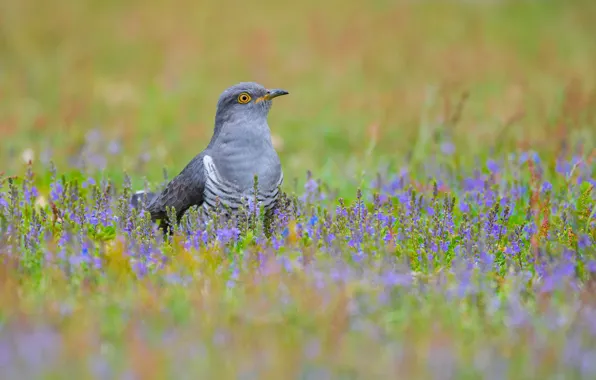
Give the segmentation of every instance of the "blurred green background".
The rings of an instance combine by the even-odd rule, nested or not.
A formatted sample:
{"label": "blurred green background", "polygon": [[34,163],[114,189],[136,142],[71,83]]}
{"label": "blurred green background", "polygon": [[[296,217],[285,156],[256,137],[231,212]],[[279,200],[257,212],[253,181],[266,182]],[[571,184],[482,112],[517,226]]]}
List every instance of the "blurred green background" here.
{"label": "blurred green background", "polygon": [[596,1],[581,1],[316,1],[284,2],[280,1],[100,0],[0,0],[0,173],[17,174],[24,172],[23,159],[33,158],[36,167],[53,160],[60,171],[83,165],[90,174],[102,173],[119,181],[124,170],[132,176],[134,186],[142,186],[143,178],[160,182],[164,166],[172,177],[207,144],[211,136],[216,100],[223,89],[239,81],[257,81],[266,86],[286,88],[291,95],[276,101],[269,120],[288,180],[303,177],[308,168],[337,187],[365,172],[372,174],[382,162],[395,168],[409,158],[421,159],[440,152],[451,138],[460,164],[475,165],[472,156],[531,149],[549,155],[582,140],[584,151],[594,149],[596,105]]}

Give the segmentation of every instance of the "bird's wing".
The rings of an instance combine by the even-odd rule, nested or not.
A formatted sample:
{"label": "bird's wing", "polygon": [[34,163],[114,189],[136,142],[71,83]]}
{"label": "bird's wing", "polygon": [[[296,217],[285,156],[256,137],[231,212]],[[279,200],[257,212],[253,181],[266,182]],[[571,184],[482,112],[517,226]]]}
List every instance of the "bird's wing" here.
{"label": "bird's wing", "polygon": [[201,205],[203,201],[203,194],[205,183],[205,177],[203,161],[204,152],[194,158],[165,188],[158,196],[154,197],[148,207],[150,213],[153,220],[158,219],[165,219],[167,216],[167,207],[175,207],[178,220],[186,210],[195,205]]}

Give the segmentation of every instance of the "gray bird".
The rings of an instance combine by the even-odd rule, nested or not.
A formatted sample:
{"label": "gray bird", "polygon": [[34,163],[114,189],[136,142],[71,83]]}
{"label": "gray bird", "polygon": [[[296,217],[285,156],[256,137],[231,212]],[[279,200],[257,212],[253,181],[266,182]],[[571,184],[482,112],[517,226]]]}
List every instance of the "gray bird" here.
{"label": "gray bird", "polygon": [[284,178],[279,157],[273,146],[267,119],[274,98],[288,94],[284,89],[267,89],[259,84],[251,82],[243,82],[226,89],[219,97],[216,111],[213,136],[205,149],[191,160],[183,170],[167,184],[163,191],[157,194],[140,191],[132,196],[131,202],[136,208],[140,203],[140,199],[146,196],[147,208],[153,221],[160,219],[162,228],[167,227],[167,214],[166,207],[174,207],[178,223],[185,212],[192,206],[201,206],[204,216],[216,207],[216,199],[219,198],[220,207],[236,212],[244,204],[243,197],[254,197],[254,178],[258,177],[258,186],[257,199],[268,213],[274,208],[279,197],[279,190]]}

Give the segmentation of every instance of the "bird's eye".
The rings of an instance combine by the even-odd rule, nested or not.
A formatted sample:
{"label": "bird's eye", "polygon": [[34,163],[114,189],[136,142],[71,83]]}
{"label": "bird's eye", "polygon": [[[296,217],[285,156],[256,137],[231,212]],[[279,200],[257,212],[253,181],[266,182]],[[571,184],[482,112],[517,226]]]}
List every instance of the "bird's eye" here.
{"label": "bird's eye", "polygon": [[248,93],[244,92],[239,95],[237,101],[238,99],[238,103],[242,104],[246,104],[246,103],[250,102],[251,98],[251,97]]}

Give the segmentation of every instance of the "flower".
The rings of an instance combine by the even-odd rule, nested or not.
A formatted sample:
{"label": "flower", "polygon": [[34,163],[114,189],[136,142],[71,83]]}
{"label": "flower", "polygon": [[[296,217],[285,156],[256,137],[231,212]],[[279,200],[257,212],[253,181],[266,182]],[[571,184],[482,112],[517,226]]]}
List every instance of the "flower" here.
{"label": "flower", "polygon": [[494,160],[492,159],[488,159],[486,163],[487,167],[490,172],[494,174],[499,172],[500,168],[499,164]]}
{"label": "flower", "polygon": [[29,148],[26,148],[21,154],[21,159],[22,159],[24,163],[28,163],[34,160],[35,158],[35,153],[33,149]]}
{"label": "flower", "polygon": [[451,142],[450,142],[445,141],[441,143],[441,152],[446,155],[449,156],[453,155],[455,151],[455,145]]}
{"label": "flower", "polygon": [[547,193],[552,191],[552,187],[553,188],[551,183],[547,181],[545,181],[542,185],[541,192],[543,193]]}

